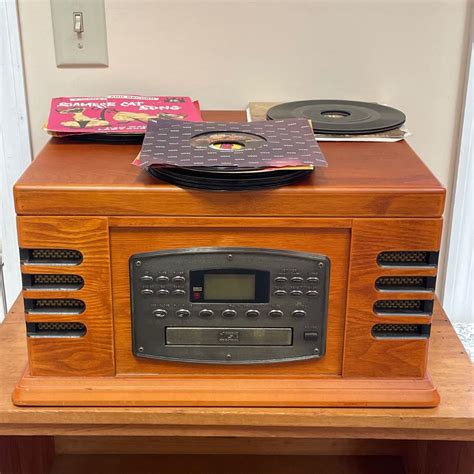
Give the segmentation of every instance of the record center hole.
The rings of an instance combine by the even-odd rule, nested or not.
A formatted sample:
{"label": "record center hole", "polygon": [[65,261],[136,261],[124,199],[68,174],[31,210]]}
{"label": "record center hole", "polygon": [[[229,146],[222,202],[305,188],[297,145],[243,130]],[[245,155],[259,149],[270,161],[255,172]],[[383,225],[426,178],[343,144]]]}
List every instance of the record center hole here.
{"label": "record center hole", "polygon": [[245,148],[245,144],[241,142],[233,141],[217,141],[210,144],[209,143],[209,148],[221,151],[227,151],[240,150]]}
{"label": "record center hole", "polygon": [[328,111],[324,111],[320,114],[327,118],[336,119],[338,119],[346,117],[351,115],[349,112],[345,111],[330,110]]}

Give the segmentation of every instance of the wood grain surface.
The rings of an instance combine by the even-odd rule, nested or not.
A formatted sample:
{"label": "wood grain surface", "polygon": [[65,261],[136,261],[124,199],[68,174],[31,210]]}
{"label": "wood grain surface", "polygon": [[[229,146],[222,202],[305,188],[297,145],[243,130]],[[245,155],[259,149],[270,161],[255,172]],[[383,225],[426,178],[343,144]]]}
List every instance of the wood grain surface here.
{"label": "wood grain surface", "polygon": [[434,300],[434,292],[381,291],[376,289],[375,282],[378,277],[414,274],[422,276],[436,276],[436,267],[421,267],[408,270],[403,267],[380,267],[377,262],[379,252],[390,251],[438,251],[440,243],[442,224],[441,219],[354,219],[352,228],[351,253],[344,353],[344,377],[424,377],[426,370],[427,347],[430,339],[374,339],[371,335],[371,328],[377,323],[426,324],[431,323],[431,316],[377,315],[372,308],[377,300],[423,299]]}
{"label": "wood grain surface", "polygon": [[443,311],[438,305],[435,312],[429,361],[429,370],[441,396],[440,406],[431,409],[401,408],[384,409],[344,408],[177,408],[172,407],[156,408],[105,408],[15,407],[11,401],[11,394],[24,369],[26,362],[26,348],[24,340],[24,326],[21,302],[18,302],[0,327],[0,358],[3,362],[0,366],[0,434],[74,435],[149,436],[207,436],[333,438],[422,439],[474,440],[473,368]]}
{"label": "wood grain surface", "polygon": [[[303,225],[296,219],[264,219],[266,226],[259,223],[260,219],[228,220],[215,219],[214,225],[207,225],[211,218],[182,219],[175,228],[175,219],[169,218],[139,220],[131,219],[129,227],[124,227],[125,221],[122,217],[119,228],[111,227],[111,249],[116,362],[117,374],[183,374],[194,375],[226,374],[231,376],[250,375],[341,375],[342,368],[347,272],[349,261],[350,229],[341,227],[344,223],[334,220],[324,220],[320,224],[317,219],[309,220]],[[325,254],[331,259],[331,276],[326,355],[320,359],[290,363],[228,366],[221,365],[174,363],[169,361],[149,360],[135,357],[132,352],[129,270],[129,259],[131,255],[143,252],[192,247],[217,246],[229,247],[247,247],[285,249]]]}
{"label": "wood grain surface", "polygon": [[[53,139],[45,147],[20,179],[15,188],[16,211],[20,215],[115,215],[136,216],[171,215],[204,216],[209,215],[250,216],[278,216],[361,217],[387,216],[396,217],[440,217],[443,211],[445,190],[406,142],[390,143],[321,143],[321,148],[330,166],[318,170],[302,181],[279,189],[255,192],[223,193],[216,200],[216,193],[181,189],[154,179],[146,172],[130,164],[139,152],[139,145],[124,145],[76,142],[64,139]],[[208,111],[204,113],[205,120],[226,121],[245,121],[245,112]]]}
{"label": "wood grain surface", "polygon": [[[22,266],[23,273],[65,272],[83,275],[85,287],[78,291],[25,290],[24,297],[58,297],[77,298],[86,302],[86,312],[80,315],[26,315],[29,322],[54,321],[85,321],[87,328],[86,336],[74,339],[28,338],[32,375],[81,376],[144,374],[186,374],[194,376],[216,374],[233,376],[250,375],[323,377],[332,376],[409,379],[425,377],[428,339],[374,339],[370,332],[376,323],[403,323],[430,324],[431,316],[376,315],[373,310],[374,301],[388,299],[434,299],[433,292],[383,292],[375,289],[375,281],[379,276],[412,274],[435,276],[436,268],[381,268],[376,261],[378,253],[387,250],[438,250],[441,228],[441,219],[348,219],[193,217],[129,218],[123,217],[107,218],[19,217],[20,244],[27,248],[73,248],[84,252],[84,261],[79,266]],[[133,254],[160,250],[214,245],[299,250],[327,255],[331,261],[331,277],[326,355],[320,359],[290,363],[233,366],[184,364],[137,358],[132,354],[129,271],[129,259]],[[402,395],[400,404],[407,405]]]}
{"label": "wood grain surface", "polygon": [[82,289],[74,291],[48,290],[39,291],[34,289],[23,291],[24,298],[66,298],[79,299],[85,303],[85,311],[80,314],[26,314],[27,322],[82,322],[87,326],[86,336],[74,338],[54,338],[28,337],[28,343],[30,370],[32,374],[40,376],[54,375],[59,376],[102,376],[115,374],[114,361],[109,246],[109,234],[106,218],[46,217],[19,217],[18,222],[19,245],[23,249],[65,249],[80,250],[83,255],[82,264],[75,266],[53,265],[22,265],[22,272],[26,274],[38,273],[43,274],[76,274],[84,277],[84,285]]}

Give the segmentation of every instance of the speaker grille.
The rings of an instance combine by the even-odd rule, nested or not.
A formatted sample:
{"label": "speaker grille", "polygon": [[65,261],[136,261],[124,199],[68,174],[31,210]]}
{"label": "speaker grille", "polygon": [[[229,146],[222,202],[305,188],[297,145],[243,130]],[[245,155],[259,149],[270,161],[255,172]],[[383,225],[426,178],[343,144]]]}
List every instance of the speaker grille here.
{"label": "speaker grille", "polygon": [[83,258],[82,253],[76,250],[64,249],[21,249],[20,252],[21,264],[48,265],[77,265],[81,263]]}
{"label": "speaker grille", "polygon": [[377,324],[372,327],[372,336],[376,338],[429,338],[431,327],[429,324]]}
{"label": "speaker grille", "polygon": [[77,290],[83,287],[84,281],[82,277],[78,275],[58,274],[22,274],[23,282],[23,289],[44,290]]}
{"label": "speaker grille", "polygon": [[435,284],[435,277],[411,276],[392,276],[388,277],[381,277],[377,279],[375,285],[377,289],[384,290],[396,290],[415,291],[434,290]]}
{"label": "speaker grille", "polygon": [[30,337],[81,337],[85,335],[86,331],[86,327],[84,324],[77,322],[41,322],[37,323],[27,323],[27,335]]}
{"label": "speaker grille", "polygon": [[412,314],[416,315],[423,314],[429,315],[432,313],[433,305],[433,300],[380,300],[375,302],[373,309],[375,313],[382,314]]}
{"label": "speaker grille", "polygon": [[74,299],[24,299],[26,313],[65,314],[81,314],[85,309],[85,304],[82,300]]}
{"label": "speaker grille", "polygon": [[420,251],[384,251],[379,254],[377,258],[377,263],[382,266],[435,266],[438,262],[438,252]]}

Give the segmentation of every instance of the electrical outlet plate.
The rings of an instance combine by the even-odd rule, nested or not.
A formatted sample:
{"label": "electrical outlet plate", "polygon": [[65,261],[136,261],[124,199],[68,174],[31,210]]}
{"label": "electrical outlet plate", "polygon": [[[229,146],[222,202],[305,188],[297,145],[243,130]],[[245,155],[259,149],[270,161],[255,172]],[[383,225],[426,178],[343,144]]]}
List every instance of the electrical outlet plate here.
{"label": "electrical outlet plate", "polygon": [[[57,67],[108,67],[108,60],[107,41],[104,0],[50,0],[53,27],[56,61]],[[82,32],[75,32],[75,17],[78,13],[82,13]]]}

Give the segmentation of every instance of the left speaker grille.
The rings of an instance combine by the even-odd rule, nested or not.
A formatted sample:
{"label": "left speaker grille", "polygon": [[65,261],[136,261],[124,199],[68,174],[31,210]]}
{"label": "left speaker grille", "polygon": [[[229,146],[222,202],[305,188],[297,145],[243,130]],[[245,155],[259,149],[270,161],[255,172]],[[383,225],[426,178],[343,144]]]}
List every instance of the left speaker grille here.
{"label": "left speaker grille", "polygon": [[20,249],[20,258],[22,264],[41,265],[77,265],[81,263],[83,258],[82,253],[76,250],[66,249]]}
{"label": "left speaker grille", "polygon": [[25,299],[24,302],[26,312],[30,314],[40,313],[45,314],[81,314],[85,309],[85,304],[82,300],[74,299]]}
{"label": "left speaker grille", "polygon": [[86,331],[86,326],[79,322],[40,322],[38,323],[27,323],[27,335],[30,337],[81,337],[85,335]]}
{"label": "left speaker grille", "polygon": [[78,275],[62,274],[22,274],[23,282],[23,288],[33,290],[77,290],[82,288],[84,284],[84,281],[82,277]]}

